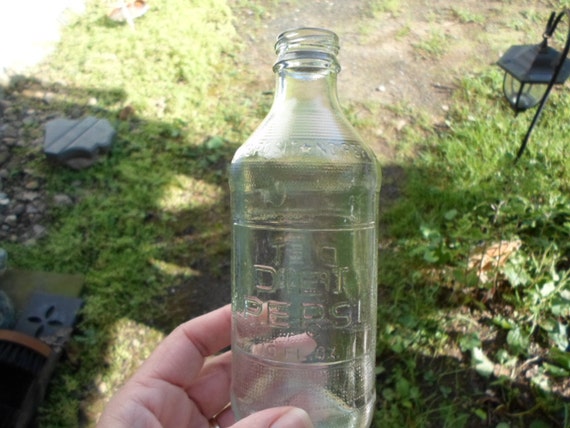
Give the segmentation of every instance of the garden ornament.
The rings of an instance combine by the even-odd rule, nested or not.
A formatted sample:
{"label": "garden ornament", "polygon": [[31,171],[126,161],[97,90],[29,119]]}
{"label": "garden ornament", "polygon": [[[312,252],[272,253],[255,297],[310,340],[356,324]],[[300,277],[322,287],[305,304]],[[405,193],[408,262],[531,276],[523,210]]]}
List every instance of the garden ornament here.
{"label": "garden ornament", "polygon": [[570,75],[570,62],[567,57],[570,47],[570,24],[564,47],[561,52],[548,45],[548,41],[552,38],[557,26],[564,17],[570,18],[570,10],[566,9],[557,15],[552,11],[541,42],[535,45],[521,45],[511,46],[497,63],[505,72],[503,87],[504,94],[510,105],[517,114],[539,105],[535,115],[518,151],[515,163],[520,159],[528,143],[531,133],[539,119],[546,102],[554,85],[563,85]]}

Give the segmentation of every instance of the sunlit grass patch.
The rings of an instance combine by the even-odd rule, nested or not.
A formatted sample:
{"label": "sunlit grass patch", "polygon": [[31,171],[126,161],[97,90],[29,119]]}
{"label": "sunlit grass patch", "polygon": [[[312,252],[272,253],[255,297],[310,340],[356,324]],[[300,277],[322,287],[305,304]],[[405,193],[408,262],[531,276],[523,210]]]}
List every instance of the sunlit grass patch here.
{"label": "sunlit grass patch", "polygon": [[222,190],[216,185],[210,184],[201,180],[183,175],[178,175],[173,177],[172,182],[165,188],[163,196],[159,202],[159,206],[162,210],[173,213],[198,207],[206,207],[209,205],[217,203],[223,194]]}

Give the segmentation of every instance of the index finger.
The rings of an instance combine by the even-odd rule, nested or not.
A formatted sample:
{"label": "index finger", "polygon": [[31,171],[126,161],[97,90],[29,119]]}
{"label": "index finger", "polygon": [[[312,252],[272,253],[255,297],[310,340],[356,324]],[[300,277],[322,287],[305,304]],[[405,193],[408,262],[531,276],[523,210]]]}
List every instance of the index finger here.
{"label": "index finger", "polygon": [[177,327],[155,350],[143,365],[137,374],[141,376],[147,376],[163,380],[186,390],[197,376],[204,363],[205,358],[218,352],[230,344],[231,328],[231,309],[230,304],[216,310],[189,321]]}

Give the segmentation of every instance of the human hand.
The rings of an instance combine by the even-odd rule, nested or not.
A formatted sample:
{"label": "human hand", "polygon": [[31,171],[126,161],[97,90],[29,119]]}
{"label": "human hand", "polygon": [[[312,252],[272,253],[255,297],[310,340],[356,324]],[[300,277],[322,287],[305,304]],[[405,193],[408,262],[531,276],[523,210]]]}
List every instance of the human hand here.
{"label": "human hand", "polygon": [[197,428],[219,427],[246,428],[313,428],[307,413],[298,408],[286,407],[267,409],[236,422],[230,405],[231,352],[214,355],[230,343],[231,321],[231,311],[229,305],[182,324],[168,336],[110,401],[98,422],[98,428],[160,428],[178,428],[182,427]]}

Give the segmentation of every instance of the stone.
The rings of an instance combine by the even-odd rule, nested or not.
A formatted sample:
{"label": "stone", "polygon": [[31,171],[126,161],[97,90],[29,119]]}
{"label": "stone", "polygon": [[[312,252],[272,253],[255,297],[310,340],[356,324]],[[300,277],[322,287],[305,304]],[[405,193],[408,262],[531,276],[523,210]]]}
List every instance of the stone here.
{"label": "stone", "polygon": [[47,104],[51,104],[58,99],[55,93],[51,92],[47,91],[49,92],[46,92],[43,99]]}
{"label": "stone", "polygon": [[25,117],[22,121],[22,124],[26,126],[32,126],[36,123],[36,119],[32,116],[27,116],[29,117]]}
{"label": "stone", "polygon": [[115,131],[107,119],[100,119],[90,116],[82,119],[72,120],[59,118],[51,120],[46,124],[46,128],[44,142],[44,152],[48,159],[64,164],[74,169],[82,169],[91,166],[97,159],[100,153],[108,151],[112,144],[115,135]]}
{"label": "stone", "polygon": [[9,226],[15,226],[17,223],[17,216],[13,214],[11,214],[5,217],[7,218],[4,219],[4,223]]}
{"label": "stone", "polygon": [[9,124],[5,124],[5,125],[0,126],[0,135],[4,138],[16,138],[19,136],[18,129],[13,126]]}
{"label": "stone", "polygon": [[0,165],[4,164],[6,162],[10,159],[10,153],[7,151],[0,151]]}
{"label": "stone", "polygon": [[45,236],[47,230],[46,227],[45,227],[41,225],[37,224],[32,227],[34,237],[36,238],[40,238],[44,236]]}
{"label": "stone", "polygon": [[2,114],[11,106],[10,102],[6,100],[0,99],[0,114]]}
{"label": "stone", "polygon": [[12,210],[12,214],[18,216],[26,212],[26,205],[21,203],[17,203]]}
{"label": "stone", "polygon": [[40,188],[40,184],[39,181],[35,180],[31,180],[25,184],[25,188],[28,190],[37,190]]}
{"label": "stone", "polygon": [[29,215],[32,214],[36,214],[40,212],[40,211],[36,206],[32,204],[28,204],[25,209],[25,213]]}
{"label": "stone", "polygon": [[56,206],[63,207],[73,206],[73,201],[71,197],[65,194],[57,194],[53,197],[53,201]]}
{"label": "stone", "polygon": [[7,194],[0,192],[0,213],[2,213],[6,211],[10,204],[10,200]]}
{"label": "stone", "polygon": [[29,191],[25,191],[17,195],[18,199],[17,200],[30,202],[35,200],[39,198],[40,197],[40,193],[39,192]]}

